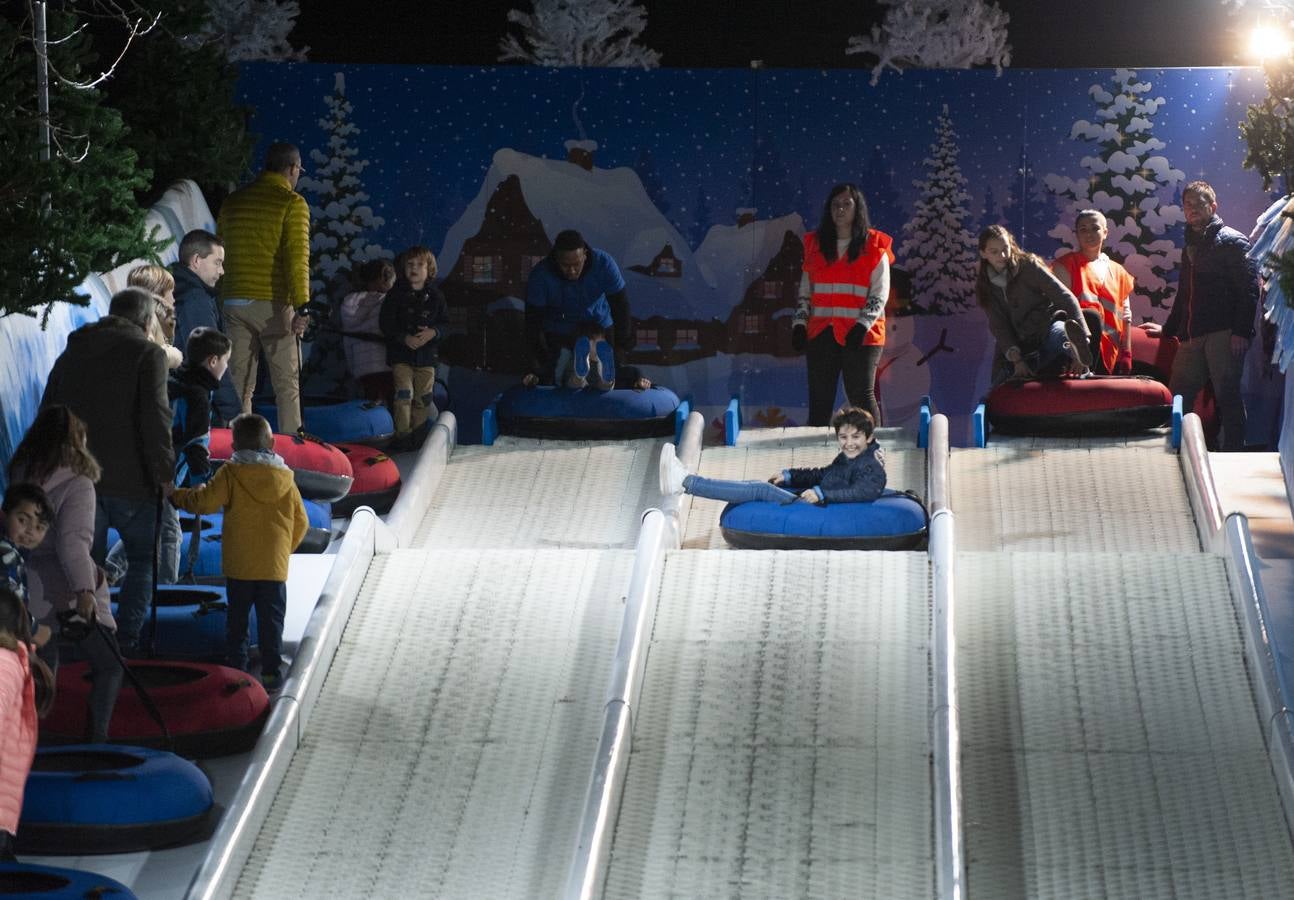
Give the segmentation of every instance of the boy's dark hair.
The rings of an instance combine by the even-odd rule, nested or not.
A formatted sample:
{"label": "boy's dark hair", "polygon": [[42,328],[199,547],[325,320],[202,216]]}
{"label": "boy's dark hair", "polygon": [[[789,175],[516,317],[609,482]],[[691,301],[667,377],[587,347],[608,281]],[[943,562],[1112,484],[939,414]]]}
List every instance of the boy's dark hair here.
{"label": "boy's dark hair", "polygon": [[866,410],[856,407],[843,407],[835,413],[831,421],[832,428],[838,433],[842,427],[847,425],[852,426],[861,432],[866,438],[871,438],[875,429],[875,423],[871,414]]}
{"label": "boy's dark hair", "polygon": [[267,420],[263,417],[254,413],[243,413],[234,418],[231,424],[233,450],[270,450],[273,446],[273,436]]}
{"label": "boy's dark hair", "polygon": [[1,509],[7,514],[11,512],[20,504],[26,502],[32,503],[36,508],[37,515],[41,522],[48,526],[54,521],[54,511],[51,503],[45,491],[37,484],[30,482],[18,482],[8,486],[5,492]]}
{"label": "boy's dark hair", "polygon": [[187,339],[185,351],[185,363],[191,368],[201,367],[207,358],[213,356],[220,357],[231,351],[232,343],[226,335],[214,328],[201,326],[193,329]]}
{"label": "boy's dark hair", "polygon": [[223,247],[223,241],[216,235],[203,229],[195,229],[186,233],[182,238],[179,249],[179,260],[182,265],[187,265],[190,259],[195,255],[204,259],[212,253],[216,247]]}
{"label": "boy's dark hair", "polygon": [[394,266],[390,260],[383,258],[377,258],[364,261],[358,268],[357,275],[361,286],[366,286],[382,277],[383,273],[388,269],[394,272]]}

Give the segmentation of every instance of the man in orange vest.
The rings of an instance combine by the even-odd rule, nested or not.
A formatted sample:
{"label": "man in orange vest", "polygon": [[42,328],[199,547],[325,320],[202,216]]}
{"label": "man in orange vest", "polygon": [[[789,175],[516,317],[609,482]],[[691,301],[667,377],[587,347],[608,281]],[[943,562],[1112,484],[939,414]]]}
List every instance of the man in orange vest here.
{"label": "man in orange vest", "polygon": [[1110,259],[1102,250],[1108,231],[1106,218],[1099,210],[1085,209],[1076,214],[1075,229],[1079,249],[1057,258],[1051,268],[1059,281],[1077,297],[1092,338],[1093,371],[1097,374],[1128,375],[1132,372],[1130,296],[1135,283],[1132,275],[1120,264]]}

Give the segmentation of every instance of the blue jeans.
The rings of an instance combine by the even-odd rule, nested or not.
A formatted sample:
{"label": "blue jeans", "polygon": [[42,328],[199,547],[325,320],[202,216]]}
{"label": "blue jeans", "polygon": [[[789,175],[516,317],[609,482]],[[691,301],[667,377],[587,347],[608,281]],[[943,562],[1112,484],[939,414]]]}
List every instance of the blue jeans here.
{"label": "blue jeans", "polygon": [[161,524],[157,580],[158,584],[175,584],[179,580],[181,548],[182,539],[178,509],[168,503],[164,506]]}
{"label": "blue jeans", "polygon": [[261,677],[280,675],[282,636],[286,607],[286,586],[283,581],[227,579],[226,586],[228,605],[226,632],[226,665],[246,672],[248,661],[248,633],[250,612],[254,605],[258,620],[258,642],[261,660]]}
{"label": "blue jeans", "polygon": [[99,495],[96,504],[95,531],[91,554],[96,564],[103,565],[107,555],[107,532],[110,526],[118,531],[125,549],[128,566],[118,601],[119,605],[116,616],[118,641],[125,652],[135,650],[143,624],[151,606],[157,549],[156,542],[158,500],[105,496]]}
{"label": "blue jeans", "polygon": [[[1037,376],[1057,375],[1072,361],[1072,357],[1064,346],[1068,339],[1064,321],[1053,321],[1047,334],[1037,349],[1023,353],[1022,358]],[[996,386],[1010,379],[1014,372],[1014,366],[999,356],[999,364],[992,385]]]}
{"label": "blue jeans", "polygon": [[705,478],[695,475],[689,475],[684,480],[683,484],[685,492],[694,496],[734,503],[741,503],[755,501],[764,501],[780,504],[787,504],[795,501],[799,495],[765,481],[733,481]]}

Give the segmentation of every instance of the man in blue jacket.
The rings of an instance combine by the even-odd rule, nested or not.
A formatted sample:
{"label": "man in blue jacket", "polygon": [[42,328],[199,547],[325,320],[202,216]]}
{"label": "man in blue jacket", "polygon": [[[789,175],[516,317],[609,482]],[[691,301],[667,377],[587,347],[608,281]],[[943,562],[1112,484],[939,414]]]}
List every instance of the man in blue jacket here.
{"label": "man in blue jacket", "polygon": [[1177,337],[1181,344],[1174,358],[1169,388],[1183,397],[1183,409],[1189,412],[1205,383],[1211,379],[1222,429],[1221,450],[1242,450],[1245,442],[1246,415],[1240,388],[1243,362],[1255,332],[1254,321],[1259,291],[1256,269],[1248,259],[1249,241],[1239,232],[1226,226],[1217,214],[1216,192],[1205,181],[1194,181],[1183,189],[1183,207],[1187,228],[1176,293],[1170,314],[1162,329],[1152,322],[1142,326],[1151,336]]}
{"label": "man in blue jacket", "polygon": [[551,377],[560,384],[578,388],[590,383],[601,390],[610,390],[618,379],[623,385],[643,390],[651,385],[634,370],[618,366],[618,356],[632,349],[635,342],[624,277],[614,259],[606,252],[589,246],[577,230],[564,230],[556,236],[551,253],[531,270],[527,290],[525,320],[527,341],[532,355],[530,372],[522,381],[529,387]]}
{"label": "man in blue jacket", "polygon": [[[175,280],[176,345],[184,348],[190,334],[199,327],[211,328],[224,334],[225,329],[216,294],[216,286],[224,271],[225,248],[220,238],[205,229],[195,229],[184,235],[179,247],[179,260],[169,268]],[[213,424],[224,426],[241,412],[241,405],[235,392],[231,377],[226,370],[212,399]]]}

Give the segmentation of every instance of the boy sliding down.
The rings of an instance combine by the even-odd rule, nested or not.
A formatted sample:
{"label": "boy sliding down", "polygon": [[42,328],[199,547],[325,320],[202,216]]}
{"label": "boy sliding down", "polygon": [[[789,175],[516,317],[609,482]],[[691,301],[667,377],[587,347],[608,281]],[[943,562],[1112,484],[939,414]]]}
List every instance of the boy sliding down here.
{"label": "boy sliding down", "polygon": [[266,420],[257,414],[241,414],[231,424],[233,455],[208,483],[195,489],[174,489],[169,498],[176,507],[205,515],[224,509],[222,566],[226,581],[228,603],[227,638],[227,665],[245,671],[247,667],[249,612],[254,605],[257,613],[262,682],[269,691],[280,688],[282,680],[280,651],[286,606],[286,584],[290,555],[309,529],[306,514],[292,471],[273,450],[273,436]]}
{"label": "boy sliding down", "polygon": [[802,500],[820,505],[873,501],[880,496],[886,485],[883,451],[874,438],[874,421],[869,412],[856,407],[847,407],[838,411],[832,419],[841,451],[827,467],[787,469],[766,481],[729,481],[703,478],[690,473],[676,457],[674,445],[667,443],[662,450],[659,475],[661,492],[667,495],[686,494],[734,503],[765,501],[781,504]]}

